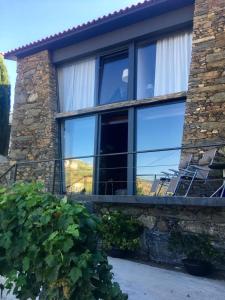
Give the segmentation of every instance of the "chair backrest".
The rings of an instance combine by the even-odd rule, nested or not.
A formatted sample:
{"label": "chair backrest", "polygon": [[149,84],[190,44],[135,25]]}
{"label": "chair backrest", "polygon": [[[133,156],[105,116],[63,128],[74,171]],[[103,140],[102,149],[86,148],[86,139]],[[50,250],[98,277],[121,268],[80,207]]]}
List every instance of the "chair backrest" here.
{"label": "chair backrest", "polygon": [[180,180],[180,176],[175,177],[171,178],[166,192],[167,195],[170,194],[174,195],[176,191],[178,184]]}
{"label": "chair backrest", "polygon": [[200,165],[198,166],[210,166],[208,165],[212,164],[213,161],[215,157],[217,150],[218,149],[215,148],[205,151],[201,159],[200,159],[198,164]]}
{"label": "chair backrest", "polygon": [[179,169],[186,169],[190,163],[192,159],[193,154],[191,153],[182,153],[181,156],[179,167]]}
{"label": "chair backrest", "polygon": [[161,183],[160,179],[154,179],[154,180],[151,187],[150,192],[151,193],[156,193],[158,189],[160,183]]}

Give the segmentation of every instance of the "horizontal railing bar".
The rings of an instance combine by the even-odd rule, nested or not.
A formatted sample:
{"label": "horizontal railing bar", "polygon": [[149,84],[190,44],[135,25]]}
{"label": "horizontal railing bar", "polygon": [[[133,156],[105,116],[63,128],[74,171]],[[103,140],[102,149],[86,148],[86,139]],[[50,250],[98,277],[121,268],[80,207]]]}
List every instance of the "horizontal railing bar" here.
{"label": "horizontal railing bar", "polygon": [[173,147],[169,148],[165,148],[151,149],[138,151],[124,152],[113,153],[109,153],[94,155],[79,156],[64,158],[47,159],[43,160],[39,160],[17,161],[17,164],[26,164],[41,163],[48,162],[53,161],[51,162],[58,161],[62,161],[79,159],[103,157],[117,156],[120,155],[126,155],[141,154],[159,152],[164,152],[168,151],[196,149],[203,148],[217,147],[221,147],[225,146],[225,143],[219,143],[221,144],[216,143],[218,144],[212,144],[208,145],[202,144],[204,145],[191,146]]}

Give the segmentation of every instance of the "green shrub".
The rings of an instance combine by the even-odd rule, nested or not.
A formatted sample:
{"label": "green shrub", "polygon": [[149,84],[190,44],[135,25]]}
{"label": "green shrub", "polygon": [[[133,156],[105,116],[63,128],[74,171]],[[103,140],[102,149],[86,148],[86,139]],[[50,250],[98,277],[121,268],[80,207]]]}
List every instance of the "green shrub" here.
{"label": "green shrub", "polygon": [[18,184],[9,189],[1,188],[0,193],[0,274],[6,278],[5,287],[10,290],[20,299],[34,299],[39,296],[39,299],[49,299],[60,300],[64,299],[83,300],[101,299],[108,300],[122,300],[128,298],[121,291],[117,283],[113,283],[111,269],[103,252],[98,249],[99,220],[88,212],[83,205],[68,203],[65,198],[61,200],[50,194],[44,193],[40,185],[28,184]]}
{"label": "green shrub", "polygon": [[138,249],[140,245],[140,236],[142,232],[143,228],[139,221],[137,221],[134,217],[121,213],[123,212],[115,211],[110,212],[108,211],[102,214],[102,239],[103,247],[107,250],[114,248],[120,249],[121,250],[125,250],[134,251]]}
{"label": "green shrub", "polygon": [[183,232],[180,231],[182,230],[172,230],[170,234],[169,241],[169,249],[174,252],[185,255],[186,258],[191,259],[203,260],[211,262],[219,258],[219,254],[218,250],[214,247],[213,243],[209,236],[205,234],[198,234]]}

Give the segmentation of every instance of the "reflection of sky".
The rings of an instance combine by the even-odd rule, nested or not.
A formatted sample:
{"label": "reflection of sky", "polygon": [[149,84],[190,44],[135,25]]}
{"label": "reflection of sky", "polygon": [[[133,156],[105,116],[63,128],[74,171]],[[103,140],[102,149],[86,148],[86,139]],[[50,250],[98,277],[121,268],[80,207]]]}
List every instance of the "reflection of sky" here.
{"label": "reflection of sky", "polygon": [[[146,108],[137,110],[137,151],[153,149],[158,149],[180,147],[182,139],[184,118],[184,103],[178,103],[174,104],[169,104]],[[162,172],[170,172],[169,169],[177,169],[180,161],[180,150],[175,150],[171,151],[168,151],[145,153],[137,155],[137,174],[144,175],[155,174],[159,174]],[[146,175],[144,178],[147,179]]]}
{"label": "reflection of sky", "polygon": [[66,120],[65,122],[64,135],[65,133],[64,144],[64,157],[70,158],[71,157],[75,157],[93,155],[94,153],[94,146],[95,124],[95,118],[96,117],[92,116],[90,117],[86,117],[74,119]]}
{"label": "reflection of sky", "polygon": [[153,149],[161,149],[166,148],[179,147],[181,144],[183,130],[184,114],[184,103],[178,103],[174,104],[170,104],[140,109],[138,110],[137,115],[137,151]]}
{"label": "reflection of sky", "polygon": [[178,167],[180,159],[180,150],[174,150],[172,151],[167,151],[157,152],[138,154],[137,157],[137,175],[145,175],[142,177],[146,179],[151,175],[159,174],[162,172],[166,172],[171,173],[170,169],[178,170]]}
{"label": "reflection of sky", "polygon": [[[184,112],[184,103],[177,103],[175,104],[169,104],[139,109],[137,112],[137,151],[153,149],[159,149],[177,147],[181,147],[181,142],[183,130]],[[65,137],[64,141],[65,153],[64,157],[75,157],[92,155],[94,154],[95,122],[95,116],[88,116],[90,117],[85,117],[67,120],[65,122]],[[151,174],[159,174],[162,172],[170,172],[169,169],[177,169],[180,161],[180,150],[173,150],[169,151],[162,151],[138,154],[137,157],[137,175],[144,175],[145,180]],[[87,163],[92,164],[92,158],[88,158],[84,160]]]}

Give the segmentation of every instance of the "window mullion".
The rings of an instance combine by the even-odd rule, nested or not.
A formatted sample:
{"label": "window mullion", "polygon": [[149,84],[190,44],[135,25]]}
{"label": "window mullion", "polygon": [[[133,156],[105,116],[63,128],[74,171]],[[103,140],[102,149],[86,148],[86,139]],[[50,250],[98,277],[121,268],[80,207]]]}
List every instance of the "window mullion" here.
{"label": "window mullion", "polygon": [[135,99],[135,45],[133,41],[129,46],[129,71],[128,88],[128,99],[133,100]]}
{"label": "window mullion", "polygon": [[96,107],[99,103],[99,95],[100,79],[100,58],[99,56],[97,57],[96,58],[95,75],[95,82],[94,99],[94,104]]}
{"label": "window mullion", "polygon": [[134,187],[135,183],[134,180],[135,176],[134,167],[134,153],[133,155],[135,140],[135,111],[134,107],[133,107],[129,109],[128,114],[128,150],[127,167],[127,178],[128,182],[127,187],[128,191],[128,195],[133,195],[134,193]]}

